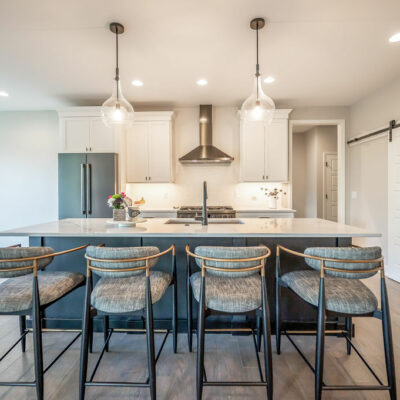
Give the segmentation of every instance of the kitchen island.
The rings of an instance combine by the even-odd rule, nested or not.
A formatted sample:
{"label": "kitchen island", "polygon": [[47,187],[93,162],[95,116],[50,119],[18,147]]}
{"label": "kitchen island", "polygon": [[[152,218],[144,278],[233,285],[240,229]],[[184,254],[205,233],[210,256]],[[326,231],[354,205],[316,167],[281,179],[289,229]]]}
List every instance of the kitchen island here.
{"label": "kitchen island", "polygon": [[[178,286],[178,326],[181,331],[186,327],[186,258],[185,247],[188,243],[192,249],[199,245],[222,246],[255,246],[263,244],[269,247],[272,253],[267,262],[267,286],[271,315],[271,323],[275,321],[274,308],[275,289],[274,285],[276,245],[280,244],[294,250],[303,252],[305,248],[315,246],[350,246],[354,237],[380,237],[380,234],[355,227],[318,219],[285,218],[279,219],[248,218],[225,220],[209,219],[209,226],[202,226],[200,221],[180,219],[150,218],[134,227],[120,227],[107,223],[107,219],[97,218],[67,219],[0,232],[0,236],[28,236],[30,246],[49,246],[58,251],[86,244],[118,247],[135,246],[157,246],[162,251],[174,243],[176,247]],[[46,310],[45,326],[56,328],[79,328],[83,305],[84,289],[80,288]],[[289,321],[290,327],[299,328],[310,327],[316,317],[315,310],[306,303],[301,303],[286,289],[282,294],[282,318]],[[48,268],[55,270],[67,270],[86,273],[86,263],[83,250],[57,257]],[[171,317],[171,307],[172,295],[168,292],[154,307],[155,327],[167,327]],[[240,326],[252,322],[252,318],[224,316],[210,316],[208,322],[210,327]],[[302,260],[286,254],[282,257],[281,272],[308,268]],[[112,323],[117,327],[143,327],[139,314],[128,319],[115,318]],[[162,257],[154,268],[165,271],[170,271],[170,258]],[[100,322],[96,327],[101,330]]]}

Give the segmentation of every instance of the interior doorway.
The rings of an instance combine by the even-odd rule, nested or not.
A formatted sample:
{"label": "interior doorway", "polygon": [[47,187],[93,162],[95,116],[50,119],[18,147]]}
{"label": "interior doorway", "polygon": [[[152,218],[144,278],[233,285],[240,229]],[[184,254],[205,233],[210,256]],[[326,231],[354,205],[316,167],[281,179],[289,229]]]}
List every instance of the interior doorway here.
{"label": "interior doorway", "polygon": [[338,181],[338,159],[337,152],[323,152],[323,187],[322,192],[323,200],[323,218],[332,221],[337,222],[337,209],[338,211],[337,203]]}
{"label": "interior doorway", "polygon": [[295,218],[320,218],[338,222],[344,222],[344,145],[341,149],[342,141],[344,144],[344,122],[341,130],[340,121],[322,121],[291,121],[290,127],[292,156],[291,175],[291,192],[292,208],[296,210]]}

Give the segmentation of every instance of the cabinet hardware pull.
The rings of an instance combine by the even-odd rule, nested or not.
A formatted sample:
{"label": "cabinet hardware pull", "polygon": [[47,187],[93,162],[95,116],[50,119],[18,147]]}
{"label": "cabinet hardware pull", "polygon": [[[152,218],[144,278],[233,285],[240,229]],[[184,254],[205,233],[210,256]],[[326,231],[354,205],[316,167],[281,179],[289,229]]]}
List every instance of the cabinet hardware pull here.
{"label": "cabinet hardware pull", "polygon": [[149,177],[149,180],[151,180],[151,177]]}
{"label": "cabinet hardware pull", "polygon": [[147,180],[147,177],[145,177],[145,180]]}
{"label": "cabinet hardware pull", "polygon": [[88,147],[86,147],[86,153],[88,151]]}
{"label": "cabinet hardware pull", "polygon": [[86,215],[86,193],[87,195],[86,188],[86,164],[81,163],[81,213],[84,215]]}
{"label": "cabinet hardware pull", "polygon": [[268,176],[266,176],[265,179],[268,180]]}
{"label": "cabinet hardware pull", "polygon": [[92,214],[92,177],[91,164],[87,164],[87,170],[86,168],[87,176],[87,200],[87,204],[88,214]]}

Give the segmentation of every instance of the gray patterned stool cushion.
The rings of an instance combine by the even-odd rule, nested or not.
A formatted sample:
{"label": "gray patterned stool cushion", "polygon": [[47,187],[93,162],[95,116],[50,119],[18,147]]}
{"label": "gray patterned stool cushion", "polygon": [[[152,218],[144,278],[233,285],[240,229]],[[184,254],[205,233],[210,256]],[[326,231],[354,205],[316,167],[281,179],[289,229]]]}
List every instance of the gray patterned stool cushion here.
{"label": "gray patterned stool cushion", "polygon": [[[0,248],[0,259],[16,259],[16,262],[0,262],[0,278],[3,278],[20,276],[33,273],[31,269],[19,271],[11,272],[1,272],[1,269],[17,268],[19,267],[32,266],[34,261],[18,261],[19,258],[26,258],[45,255],[54,253],[53,249],[49,247],[8,247],[6,248]],[[42,269],[46,267],[53,260],[53,256],[48,258],[41,259],[37,261],[38,269]]]}
{"label": "gray patterned stool cushion", "polygon": [[[347,314],[367,314],[376,310],[378,306],[377,300],[374,294],[359,280],[325,276],[325,287],[326,309],[330,311]],[[284,274],[281,278],[288,286],[291,289],[305,301],[315,306],[318,306],[318,301],[320,281],[320,273],[316,271],[294,271]]]}
{"label": "gray patterned stool cushion", "polygon": [[[161,251],[158,248],[149,246],[145,247],[105,247],[89,246],[86,250],[86,254],[91,257],[101,259],[128,259],[139,258],[157,254]],[[91,265],[101,268],[110,269],[119,269],[139,267],[145,266],[145,261],[126,262],[116,263],[91,261]],[[97,275],[111,277],[116,277],[120,278],[144,273],[143,269],[138,271],[126,272],[112,272],[94,271]],[[158,258],[150,259],[149,261],[150,268],[157,264]]]}
{"label": "gray patterned stool cushion", "polygon": [[[8,279],[0,284],[0,312],[16,312],[30,309],[32,306],[32,286],[33,274]],[[38,274],[40,305],[45,305],[58,299],[84,281],[85,277],[81,273],[63,272],[51,272],[43,271]]]}
{"label": "gray patterned stool cushion", "polygon": [[[109,313],[125,313],[145,309],[145,297],[146,277],[143,272],[142,274],[128,277],[118,278],[104,277],[99,280],[92,292],[91,299],[92,305],[98,310]],[[157,271],[151,271],[150,276],[152,302],[153,304],[160,300],[170,285],[172,278],[168,273]]]}
{"label": "gray patterned stool cushion", "polygon": [[[241,278],[210,275],[207,270],[205,281],[206,285],[206,307],[215,310],[230,313],[248,312],[259,308],[262,304],[261,299],[261,278],[259,274],[254,274]],[[197,272],[192,275],[190,279],[195,299],[199,301],[201,281],[201,272]]]}
{"label": "gray patterned stool cushion", "polygon": [[[195,248],[194,254],[211,258],[226,259],[241,259],[258,257],[267,254],[267,248],[263,246],[245,247],[230,247],[208,246],[199,246]],[[261,264],[261,260],[256,261],[246,262],[230,262],[210,261],[206,261],[206,265],[222,268],[231,268],[233,269],[253,267]],[[211,275],[229,277],[242,277],[256,274],[260,271],[258,270],[243,272],[224,272],[208,270],[207,272]],[[196,258],[197,265],[201,268],[202,264],[202,260]]]}
{"label": "gray patterned stool cushion", "polygon": [[[303,252],[306,254],[326,258],[349,260],[362,260],[377,259],[381,257],[381,247],[354,248],[350,247],[315,247],[313,248],[308,248]],[[335,268],[351,270],[370,270],[379,267],[379,263],[350,263],[330,262],[326,262],[324,266]],[[329,271],[326,271],[326,275],[335,276],[343,278],[358,279],[362,279],[370,277],[376,274],[376,272],[359,274],[355,273],[345,273]],[[307,258],[305,260],[310,267],[316,270],[320,270],[321,261]]]}

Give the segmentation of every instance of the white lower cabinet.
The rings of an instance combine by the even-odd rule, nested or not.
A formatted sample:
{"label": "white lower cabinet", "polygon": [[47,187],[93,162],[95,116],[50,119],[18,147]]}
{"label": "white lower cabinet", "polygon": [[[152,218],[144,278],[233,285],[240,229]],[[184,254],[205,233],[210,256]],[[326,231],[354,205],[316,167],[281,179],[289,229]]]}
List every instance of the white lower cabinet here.
{"label": "white lower cabinet", "polygon": [[128,129],[126,136],[126,173],[127,183],[156,183],[173,182],[172,138],[172,133],[171,112],[159,113],[153,116],[154,120],[151,120],[152,113],[136,113],[134,125]]}
{"label": "white lower cabinet", "polygon": [[240,130],[240,169],[241,181],[246,182],[285,182],[289,180],[288,171],[289,145],[288,144],[288,117],[291,110],[277,110],[273,121],[268,125],[261,122],[255,122],[241,121]]}

